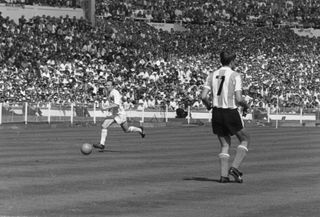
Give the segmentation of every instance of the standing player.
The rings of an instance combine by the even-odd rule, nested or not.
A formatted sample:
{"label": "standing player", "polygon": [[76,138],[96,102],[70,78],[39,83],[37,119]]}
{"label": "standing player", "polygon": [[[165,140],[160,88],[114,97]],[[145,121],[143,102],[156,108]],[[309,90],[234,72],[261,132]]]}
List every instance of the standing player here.
{"label": "standing player", "polygon": [[104,120],[102,124],[100,144],[93,144],[93,147],[102,151],[105,149],[105,144],[108,132],[108,127],[115,123],[116,123],[120,125],[124,132],[128,133],[131,132],[138,132],[141,136],[144,139],[145,135],[143,127],[128,126],[127,120],[126,113],[123,107],[122,96],[119,92],[119,91],[114,88],[114,82],[109,80],[108,80],[106,84],[106,92],[107,102],[109,102],[110,103],[105,103],[101,106],[102,111],[107,111],[108,113],[107,117]]}
{"label": "standing player", "polygon": [[[222,64],[222,67],[208,75],[204,88],[201,94],[201,99],[208,110],[212,109],[212,125],[213,133],[217,135],[221,146],[219,157],[221,173],[220,182],[225,183],[230,181],[229,175],[233,176],[236,182],[241,183],[243,182],[242,173],[238,170],[248,150],[249,136],[244,130],[243,120],[240,113],[241,109],[243,117],[247,114],[248,105],[242,97],[242,82],[241,75],[233,70],[236,56],[234,53],[224,51],[220,55],[220,60]],[[235,157],[231,167],[229,169],[229,148],[231,144],[231,136],[235,134],[240,143],[237,148]],[[212,101],[209,100],[209,94],[212,98]]]}

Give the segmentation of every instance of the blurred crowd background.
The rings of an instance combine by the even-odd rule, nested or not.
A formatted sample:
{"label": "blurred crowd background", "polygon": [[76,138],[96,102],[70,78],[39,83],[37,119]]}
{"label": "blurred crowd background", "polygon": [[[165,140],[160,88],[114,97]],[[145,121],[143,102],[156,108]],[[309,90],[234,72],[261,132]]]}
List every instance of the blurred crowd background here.
{"label": "blurred crowd background", "polygon": [[[290,108],[293,113],[302,107],[313,110],[319,108],[320,92],[320,73],[319,66],[320,44],[319,38],[300,37],[291,29],[292,25],[302,28],[320,28],[320,0],[294,0],[290,1],[276,0],[174,0],[96,0],[96,26],[92,26],[87,20],[67,17],[38,16],[28,20],[21,16],[18,23],[0,14],[0,95],[2,102],[23,102],[88,103],[103,101],[103,87],[107,79],[115,79],[118,89],[123,93],[127,108],[142,106],[150,108],[166,104],[173,110],[190,105],[195,109],[203,109],[199,96],[208,73],[215,70],[220,66],[219,53],[225,48],[233,49],[237,55],[237,71],[243,74],[244,88],[243,93],[250,105],[264,108],[268,106],[275,111],[278,102],[283,107]],[[81,1],[21,0],[3,1],[12,4],[37,4],[55,7],[79,7]],[[178,23],[184,26],[187,31],[179,32],[158,30],[147,24],[148,21],[157,22]]]}

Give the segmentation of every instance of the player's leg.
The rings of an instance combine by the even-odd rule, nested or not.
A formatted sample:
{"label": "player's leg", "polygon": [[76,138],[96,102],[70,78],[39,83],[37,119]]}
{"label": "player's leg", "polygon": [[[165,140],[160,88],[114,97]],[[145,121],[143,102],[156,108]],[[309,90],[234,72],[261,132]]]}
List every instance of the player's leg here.
{"label": "player's leg", "polygon": [[241,130],[235,134],[239,140],[240,142],[239,147],[238,145],[237,150],[235,158],[232,164],[232,167],[237,168],[239,168],[248,151],[248,147],[250,139],[250,138],[247,132],[244,131],[246,130]]}
{"label": "player's leg", "polygon": [[235,157],[233,161],[232,165],[229,171],[229,174],[233,176],[237,182],[241,183],[243,182],[242,175],[243,175],[239,168],[243,161],[248,151],[248,147],[250,140],[250,138],[247,132],[246,133],[244,129],[241,130],[235,133],[240,142],[240,143],[237,148]]}
{"label": "player's leg", "polygon": [[119,115],[115,117],[115,121],[119,124],[125,133],[136,132],[138,132],[141,136],[143,139],[145,136],[144,128],[143,127],[129,126],[127,120],[127,118],[125,114],[120,114],[122,115]]}
{"label": "player's leg", "polygon": [[105,148],[105,144],[108,133],[108,129],[110,125],[111,126],[115,121],[115,120],[111,118],[108,118],[104,120],[101,126],[101,132],[100,143],[98,144],[93,144],[93,147],[99,149],[104,150]]}
{"label": "player's leg", "polygon": [[229,170],[229,175],[233,176],[236,182],[242,183],[243,182],[242,177],[242,172],[240,172],[239,168],[245,156],[248,149],[247,148],[249,141],[249,136],[244,130],[244,126],[242,118],[242,116],[237,109],[232,109],[234,110],[229,110],[225,117],[223,118],[225,119],[227,124],[226,124],[228,129],[230,133],[230,135],[236,135],[240,142],[239,146],[237,148],[236,154],[231,167]]}
{"label": "player's leg", "polygon": [[127,121],[124,122],[120,124],[120,125],[124,132],[127,133],[134,132],[138,132],[141,136],[143,139],[145,136],[144,129],[143,127],[129,126]]}
{"label": "player's leg", "polygon": [[229,159],[230,157],[229,152],[229,148],[231,144],[231,137],[229,136],[218,136],[219,141],[221,146],[220,151],[219,157],[220,165],[220,171],[221,175],[220,182],[225,183],[225,182],[229,182],[229,176],[228,178],[229,172]]}
{"label": "player's leg", "polygon": [[226,128],[225,123],[223,116],[226,111],[222,109],[220,109],[214,108],[212,112],[212,125],[213,133],[217,135],[220,143],[220,152],[219,156],[220,168],[220,173],[221,177],[220,178],[220,182],[223,183],[229,182],[229,176],[228,172],[229,168],[229,160],[230,156],[229,153],[229,149],[231,142],[231,138],[229,135],[228,129]]}

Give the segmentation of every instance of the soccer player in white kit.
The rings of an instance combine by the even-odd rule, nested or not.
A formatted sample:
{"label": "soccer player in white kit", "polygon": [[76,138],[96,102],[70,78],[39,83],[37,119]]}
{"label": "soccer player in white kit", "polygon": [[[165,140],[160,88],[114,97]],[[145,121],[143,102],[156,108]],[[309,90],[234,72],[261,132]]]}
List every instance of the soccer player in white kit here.
{"label": "soccer player in white kit", "polygon": [[116,123],[120,125],[124,132],[128,133],[131,132],[137,132],[142,136],[140,137],[144,138],[146,134],[145,133],[143,127],[128,126],[126,113],[124,109],[122,100],[122,96],[119,92],[119,91],[114,88],[114,82],[109,80],[106,83],[106,92],[107,104],[103,104],[101,109],[103,110],[101,111],[107,111],[107,114],[108,113],[101,126],[102,127],[101,132],[101,136],[100,143],[98,144],[93,144],[93,147],[102,151],[105,149],[105,144],[108,133],[108,129],[112,124]]}
{"label": "soccer player in white kit", "polygon": [[[242,117],[242,115],[246,115],[248,109],[248,105],[242,97],[242,80],[241,75],[233,70],[236,56],[235,53],[223,51],[220,55],[220,60],[222,64],[222,67],[208,75],[204,88],[201,94],[201,99],[208,110],[212,110],[212,125],[213,133],[217,135],[221,146],[219,157],[221,174],[220,181],[222,183],[230,182],[229,175],[233,176],[235,182],[241,183],[243,182],[242,175],[243,175],[239,168],[248,150],[248,146],[250,138],[247,132],[245,132]],[[229,150],[231,143],[231,136],[235,134],[240,143],[237,147],[236,154],[231,167],[229,169]],[[211,95],[212,101],[208,100]]]}

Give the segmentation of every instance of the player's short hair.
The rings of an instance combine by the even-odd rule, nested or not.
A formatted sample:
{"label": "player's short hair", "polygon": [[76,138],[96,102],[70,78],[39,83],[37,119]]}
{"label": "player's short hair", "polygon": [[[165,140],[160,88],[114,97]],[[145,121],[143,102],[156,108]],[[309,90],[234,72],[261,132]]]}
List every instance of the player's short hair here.
{"label": "player's short hair", "polygon": [[110,79],[107,79],[106,82],[111,82],[112,86],[115,86],[115,84],[114,80]]}
{"label": "player's short hair", "polygon": [[228,65],[236,58],[236,54],[232,52],[228,51],[222,51],[220,54],[220,59],[221,63],[223,66]]}

